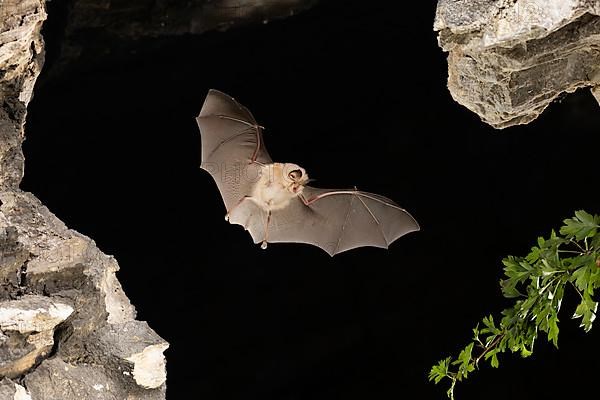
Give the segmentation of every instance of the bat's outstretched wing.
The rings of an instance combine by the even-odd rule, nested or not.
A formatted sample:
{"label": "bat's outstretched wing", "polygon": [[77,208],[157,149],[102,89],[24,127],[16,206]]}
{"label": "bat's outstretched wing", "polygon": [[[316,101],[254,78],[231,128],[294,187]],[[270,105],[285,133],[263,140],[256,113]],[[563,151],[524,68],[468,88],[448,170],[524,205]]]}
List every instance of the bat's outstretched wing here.
{"label": "bat's outstretched wing", "polygon": [[[332,256],[357,247],[370,246],[385,248],[401,236],[420,229],[415,219],[406,211],[389,199],[375,194],[354,190],[329,190],[305,187],[303,194],[304,201],[300,198],[293,199],[289,206],[281,210],[273,211],[268,225],[267,242],[295,242],[316,245]],[[246,200],[230,214],[230,222],[244,226],[250,233],[255,243],[261,243],[265,238],[267,213],[251,201]]]}
{"label": "bat's outstretched wing", "polygon": [[207,96],[197,120],[201,132],[202,150],[202,162],[201,167],[212,175],[217,184],[227,209],[230,210],[251,191],[253,185],[259,177],[260,163],[272,163],[263,142],[262,129],[256,122],[250,111],[231,97],[216,90],[210,90]]}

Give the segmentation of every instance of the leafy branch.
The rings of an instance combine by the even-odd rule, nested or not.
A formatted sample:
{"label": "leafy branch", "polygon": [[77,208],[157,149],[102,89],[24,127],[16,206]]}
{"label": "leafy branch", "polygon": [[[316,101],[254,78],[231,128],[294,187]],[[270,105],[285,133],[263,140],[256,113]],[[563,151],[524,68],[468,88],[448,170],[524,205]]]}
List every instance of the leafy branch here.
{"label": "leafy branch", "polygon": [[559,323],[558,316],[566,288],[574,290],[579,296],[580,301],[572,318],[581,320],[581,327],[587,332],[592,328],[599,302],[594,301],[594,292],[600,285],[600,215],[592,215],[584,211],[577,211],[574,218],[565,220],[558,236],[553,230],[548,239],[539,238],[537,244],[526,257],[509,256],[503,260],[505,277],[500,283],[504,297],[515,300],[513,307],[505,309],[498,323],[491,314],[473,329],[472,341],[455,357],[445,358],[432,367],[429,373],[429,380],[438,383],[443,380],[449,382],[448,397],[453,400],[456,383],[464,380],[479,367],[482,360],[496,369],[499,365],[498,355],[507,351],[518,352],[523,357],[529,357],[533,352],[534,344],[540,332],[544,332],[548,340],[558,349]]}

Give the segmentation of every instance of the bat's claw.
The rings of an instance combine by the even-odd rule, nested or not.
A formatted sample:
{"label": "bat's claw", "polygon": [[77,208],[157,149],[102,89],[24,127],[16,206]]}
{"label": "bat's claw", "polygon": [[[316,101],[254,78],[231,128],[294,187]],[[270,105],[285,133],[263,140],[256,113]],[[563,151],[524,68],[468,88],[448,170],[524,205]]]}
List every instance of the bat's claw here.
{"label": "bat's claw", "polygon": [[268,243],[267,241],[263,241],[261,244],[261,249],[265,250],[266,248],[267,250]]}
{"label": "bat's claw", "polygon": [[229,214],[227,213],[224,218],[225,220],[225,221],[229,222]]}

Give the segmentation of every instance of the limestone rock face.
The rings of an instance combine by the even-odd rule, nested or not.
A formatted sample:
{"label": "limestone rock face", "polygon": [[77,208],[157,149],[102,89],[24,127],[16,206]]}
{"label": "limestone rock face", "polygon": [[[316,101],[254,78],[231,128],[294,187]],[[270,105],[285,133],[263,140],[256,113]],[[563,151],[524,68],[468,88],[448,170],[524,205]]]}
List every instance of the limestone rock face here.
{"label": "limestone rock face", "polygon": [[11,378],[16,378],[30,370],[40,358],[47,356],[52,349],[54,342],[54,334],[56,326],[65,321],[73,312],[73,307],[57,301],[49,297],[37,296],[24,296],[18,300],[3,302],[0,306],[0,342],[0,376]]}
{"label": "limestone rock face", "polygon": [[529,123],[540,115],[547,106],[563,92],[572,92],[581,87],[591,87],[596,98],[600,98],[597,88],[600,84],[600,0],[439,0],[434,27],[438,34],[438,40],[441,47],[448,52],[448,86],[454,99],[480,116],[482,120],[497,128]]}
{"label": "limestone rock face", "polygon": [[[83,363],[73,364],[67,363],[58,358],[52,358],[45,361],[24,379],[24,384],[27,388],[32,400],[41,399],[62,399],[126,400],[159,400],[165,398],[165,389],[164,385],[154,390],[148,390],[138,386],[131,382],[130,374],[127,370],[121,371],[120,376],[118,371],[107,372],[103,366],[91,363]],[[130,386],[123,383],[130,382]]]}
{"label": "limestone rock face", "polygon": [[40,30],[43,22],[47,17],[43,0],[1,0],[0,5],[0,188],[15,187],[19,184],[23,175],[24,159],[21,149],[21,144],[24,138],[23,127],[25,120],[26,107],[31,97],[34,84],[43,63],[43,42],[40,34]]}
{"label": "limestone rock face", "polygon": [[[135,320],[135,310],[125,295],[115,275],[119,268],[114,258],[103,254],[91,239],[69,229],[32,195],[21,191],[18,187],[23,175],[24,158],[21,149],[27,107],[43,62],[43,42],[40,31],[46,16],[45,3],[41,0],[0,0],[0,396],[2,400],[164,399],[166,376],[164,352],[169,346],[147,324]],[[140,354],[151,354],[151,361],[144,363],[132,358]]]}
{"label": "limestone rock face", "polygon": [[8,379],[4,379],[0,381],[0,399],[13,400],[32,400],[29,394],[25,388],[19,384],[13,382]]}
{"label": "limestone rock face", "polygon": [[[67,228],[32,195],[15,189],[0,192],[0,254],[4,255],[0,264],[1,276],[11,278],[1,282],[2,288],[0,303],[0,376],[6,378],[19,378],[31,400],[56,399],[164,399],[166,377],[164,352],[169,346],[145,323],[135,320],[135,310],[125,295],[115,275],[119,268],[114,258],[103,254],[89,238]],[[144,364],[131,357],[146,353],[153,354],[152,361]],[[149,378],[138,378],[140,374]]]}

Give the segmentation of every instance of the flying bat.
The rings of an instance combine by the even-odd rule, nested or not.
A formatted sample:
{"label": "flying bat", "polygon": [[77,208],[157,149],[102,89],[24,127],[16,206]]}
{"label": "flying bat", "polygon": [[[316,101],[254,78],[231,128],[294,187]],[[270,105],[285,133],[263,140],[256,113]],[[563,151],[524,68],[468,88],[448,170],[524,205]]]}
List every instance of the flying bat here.
{"label": "flying bat", "polygon": [[216,90],[210,90],[197,119],[201,134],[202,152],[202,168],[212,175],[221,194],[227,210],[225,219],[231,223],[243,226],[250,234],[255,243],[266,249],[268,243],[285,242],[305,243],[318,246],[332,256],[357,247],[370,246],[385,248],[405,234],[419,230],[419,225],[408,212],[386,197],[354,189],[340,190],[322,189],[308,186],[309,178],[305,170],[296,164],[273,162],[265,147],[262,132],[264,128],[258,124],[249,110],[231,97]]}

